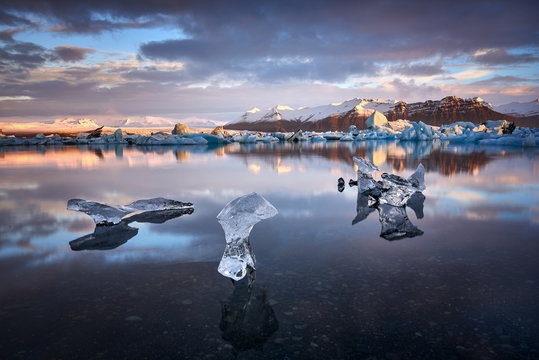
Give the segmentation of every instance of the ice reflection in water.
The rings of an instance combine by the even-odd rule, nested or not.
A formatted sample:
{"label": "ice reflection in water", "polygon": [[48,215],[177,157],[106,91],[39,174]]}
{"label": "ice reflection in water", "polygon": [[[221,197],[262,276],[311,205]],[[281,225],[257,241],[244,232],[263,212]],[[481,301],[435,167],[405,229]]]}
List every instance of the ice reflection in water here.
{"label": "ice reflection in water", "polygon": [[[537,316],[538,230],[539,163],[536,150],[438,144],[372,142],[361,144],[322,144],[312,145],[263,144],[247,147],[233,145],[218,149],[167,147],[141,149],[129,147],[102,147],[102,160],[89,147],[76,148],[0,150],[0,323],[0,353],[6,358],[200,358],[233,359],[434,358],[533,358],[539,349]],[[358,225],[349,226],[355,206],[370,213],[369,204],[357,206],[355,189],[337,193],[334,186],[337,177],[354,178],[352,156],[361,156],[376,164],[381,170],[403,176],[412,172],[420,162],[428,169],[426,199],[410,197],[405,207],[409,217],[425,234],[410,241],[387,242],[378,238],[381,224],[373,214]],[[84,198],[114,204],[161,195],[195,202],[198,214],[175,219],[157,226],[140,224],[136,238],[111,251],[75,252],[66,247],[68,241],[93,231],[94,223],[87,215],[65,211],[67,198]],[[227,201],[250,191],[261,193],[279,209],[280,215],[256,225],[252,233],[260,268],[248,303],[240,300],[249,298],[247,289],[237,290],[215,271],[223,252],[223,231],[214,219]],[[241,312],[250,306],[260,309],[261,318],[274,318],[264,303],[271,307],[279,328],[270,336],[272,326],[252,324],[274,323]],[[261,329],[262,336],[244,335],[244,328]],[[257,285],[268,286],[265,295],[257,296]],[[242,347],[242,336],[253,338]],[[255,343],[265,345],[257,352]]]}
{"label": "ice reflection in water", "polygon": [[78,238],[69,242],[70,246],[73,251],[88,250],[109,250],[114,249],[125,243],[138,234],[138,229],[128,225],[133,222],[146,223],[161,224],[169,220],[185,215],[193,214],[194,208],[186,208],[184,209],[160,210],[152,211],[148,211],[134,215],[123,220],[116,224],[111,225],[105,224],[97,224],[93,233]]}
{"label": "ice reflection in water", "polygon": [[239,281],[233,281],[233,291],[227,300],[222,303],[221,310],[221,320],[219,326],[222,332],[222,338],[233,346],[235,353],[255,348],[261,349],[265,342],[278,330],[279,326],[277,318],[267,296],[267,291],[254,283],[255,271],[250,271],[248,275]]}

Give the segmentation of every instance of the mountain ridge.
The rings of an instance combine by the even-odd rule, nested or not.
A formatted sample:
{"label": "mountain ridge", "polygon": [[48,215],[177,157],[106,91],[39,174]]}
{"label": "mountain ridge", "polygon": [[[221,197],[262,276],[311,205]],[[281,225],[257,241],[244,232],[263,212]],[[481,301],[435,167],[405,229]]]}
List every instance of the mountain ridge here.
{"label": "mountain ridge", "polygon": [[366,99],[356,98],[342,102],[308,108],[293,109],[282,105],[274,107],[265,112],[255,108],[245,113],[238,119],[225,125],[226,129],[262,131],[295,131],[300,129],[308,131],[346,131],[350,125],[354,125],[360,129],[366,128],[365,121],[370,114],[376,110],[382,112],[391,121],[402,119],[417,121],[422,121],[428,124],[437,126],[460,121],[479,123],[489,120],[499,120],[503,119],[514,122],[519,126],[536,127],[539,122],[539,110],[537,116],[517,116],[506,114],[496,111],[494,107],[479,97],[465,99],[454,96],[447,96],[439,100],[429,100],[422,102],[407,103],[403,101],[374,99]]}

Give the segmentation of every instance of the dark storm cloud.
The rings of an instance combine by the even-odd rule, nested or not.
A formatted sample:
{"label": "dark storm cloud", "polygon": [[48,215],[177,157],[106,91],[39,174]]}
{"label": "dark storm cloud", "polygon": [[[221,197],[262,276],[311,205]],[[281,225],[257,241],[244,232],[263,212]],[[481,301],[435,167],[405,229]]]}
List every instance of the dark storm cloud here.
{"label": "dark storm cloud", "polygon": [[294,0],[261,2],[248,0],[233,1],[205,0],[171,1],[165,0],[128,2],[117,0],[98,0],[90,2],[61,0],[36,1],[20,0],[6,6],[6,10],[43,16],[52,24],[55,31],[74,32],[98,32],[130,27],[177,26],[187,37],[142,44],[140,50],[142,55],[150,59],[180,61],[190,64],[185,69],[187,76],[198,77],[203,80],[216,73],[224,73],[233,78],[277,82],[288,79],[303,79],[329,81],[339,81],[348,76],[376,71],[373,62],[395,63],[394,72],[406,75],[436,74],[442,68],[406,64],[435,56],[450,57],[473,53],[479,49],[492,48],[510,49],[521,46],[537,46],[539,39],[537,16],[539,6],[536,1],[506,1],[500,0],[482,1],[419,1],[403,3],[395,1],[357,2],[338,0],[330,2],[321,0],[305,1]]}
{"label": "dark storm cloud", "polygon": [[3,25],[9,26],[26,25],[33,25],[33,23],[27,19],[16,15],[11,14],[7,12],[0,10],[0,24]]}
{"label": "dark storm cloud", "polygon": [[500,65],[523,64],[530,63],[539,62],[539,57],[535,54],[529,53],[513,54],[509,53],[505,50],[501,49],[490,49],[478,55],[474,55],[470,57],[470,60],[481,64],[488,65]]}
{"label": "dark storm cloud", "polygon": [[36,44],[25,42],[8,42],[6,46],[0,47],[0,75],[4,75],[4,81],[10,82],[20,80],[26,78],[29,70],[37,68],[44,64],[49,59],[51,59],[51,54],[44,48]]}
{"label": "dark storm cloud", "polygon": [[87,48],[83,48],[72,46],[59,46],[54,48],[54,53],[62,60],[66,62],[74,62],[82,60],[86,57],[86,54],[95,52],[95,50]]}
{"label": "dark storm cloud", "polygon": [[28,28],[24,27],[23,28],[13,29],[6,29],[2,31],[0,31],[0,41],[7,42],[15,42],[15,40],[13,37],[13,35],[26,30]]}
{"label": "dark storm cloud", "polygon": [[49,28],[47,30],[52,32],[67,33],[100,33],[106,31],[111,31],[125,29],[148,28],[161,26],[166,24],[165,19],[159,17],[151,21],[129,22],[123,22],[91,19],[87,21],[82,21],[75,19],[70,22],[60,25],[56,25]]}
{"label": "dark storm cloud", "polygon": [[418,64],[405,64],[395,65],[388,68],[389,72],[395,74],[399,74],[409,76],[428,76],[444,74],[446,72],[443,68],[442,64],[438,63],[437,64],[425,63]]}

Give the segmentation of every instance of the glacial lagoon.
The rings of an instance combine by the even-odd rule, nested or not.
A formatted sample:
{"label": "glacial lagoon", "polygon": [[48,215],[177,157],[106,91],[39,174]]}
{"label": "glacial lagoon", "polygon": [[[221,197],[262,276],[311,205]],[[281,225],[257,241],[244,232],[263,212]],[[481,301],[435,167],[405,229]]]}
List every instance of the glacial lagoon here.
{"label": "glacial lagoon", "polygon": [[[530,359],[539,357],[539,180],[539,151],[535,148],[485,146],[431,141],[418,142],[366,141],[358,142],[229,144],[224,146],[33,146],[0,148],[0,353],[4,359],[96,359],[104,358],[191,359],[508,359]],[[382,210],[366,208],[357,188],[348,186],[349,179],[358,179],[353,156],[370,160],[382,171],[408,177],[421,162],[426,168],[424,200],[405,210],[416,231],[413,236],[390,241],[381,236],[381,216],[390,216]],[[250,241],[258,270],[236,284],[216,271],[225,247],[225,235],[216,217],[229,201],[252,192],[260,194],[278,210],[278,214],[257,224],[250,233]],[[157,197],[193,203],[193,211],[157,217],[140,216],[107,230],[96,227],[90,216],[66,209],[67,200],[77,198],[115,205]],[[339,192],[337,178],[345,179],[345,188]]]}

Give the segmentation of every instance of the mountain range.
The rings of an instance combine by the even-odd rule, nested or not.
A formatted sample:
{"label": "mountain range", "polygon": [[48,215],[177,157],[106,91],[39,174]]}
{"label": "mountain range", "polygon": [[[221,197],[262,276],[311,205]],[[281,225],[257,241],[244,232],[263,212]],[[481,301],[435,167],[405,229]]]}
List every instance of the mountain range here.
{"label": "mountain range", "polygon": [[365,121],[372,112],[377,111],[384,113],[389,121],[400,119],[416,121],[422,121],[428,124],[437,126],[460,121],[479,123],[489,120],[498,120],[503,119],[514,122],[518,126],[535,127],[539,126],[539,99],[525,103],[513,103],[497,106],[493,106],[479,97],[465,99],[454,96],[447,96],[440,100],[428,100],[424,102],[407,103],[403,101],[355,98],[347,101],[309,108],[305,107],[294,109],[287,106],[279,105],[266,111],[255,108],[248,111],[238,119],[225,125],[227,129],[262,131],[295,131],[299,129],[310,131],[346,131],[350,125],[355,125],[360,129],[366,129]]}

